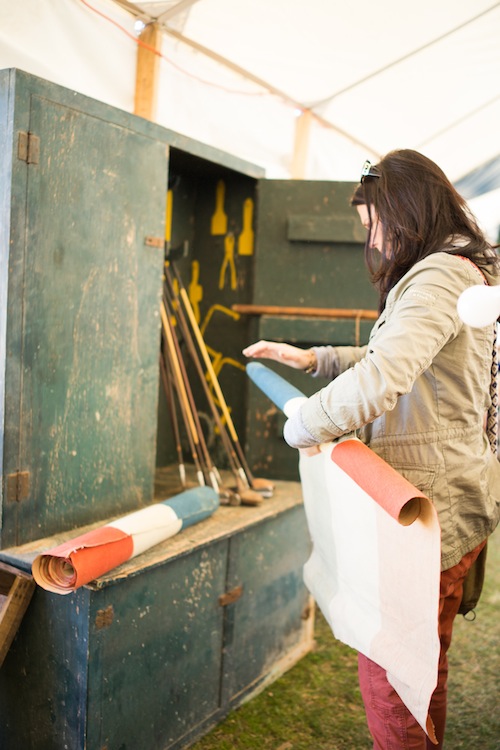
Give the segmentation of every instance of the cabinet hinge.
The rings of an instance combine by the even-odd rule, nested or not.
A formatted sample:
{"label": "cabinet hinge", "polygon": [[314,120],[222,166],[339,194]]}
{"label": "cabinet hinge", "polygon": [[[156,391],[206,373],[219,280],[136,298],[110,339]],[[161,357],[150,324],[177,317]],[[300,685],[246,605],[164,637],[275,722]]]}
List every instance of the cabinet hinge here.
{"label": "cabinet hinge", "polygon": [[95,621],[95,626],[97,630],[109,627],[113,623],[114,617],[114,610],[112,605],[108,605],[107,609],[101,609],[97,610]]}
{"label": "cabinet hinge", "polygon": [[19,131],[18,134],[18,158],[30,164],[39,164],[40,148],[40,138],[31,132]]}
{"label": "cabinet hinge", "polygon": [[17,471],[6,476],[6,492],[7,502],[21,502],[29,496],[29,481],[30,475],[28,471]]}

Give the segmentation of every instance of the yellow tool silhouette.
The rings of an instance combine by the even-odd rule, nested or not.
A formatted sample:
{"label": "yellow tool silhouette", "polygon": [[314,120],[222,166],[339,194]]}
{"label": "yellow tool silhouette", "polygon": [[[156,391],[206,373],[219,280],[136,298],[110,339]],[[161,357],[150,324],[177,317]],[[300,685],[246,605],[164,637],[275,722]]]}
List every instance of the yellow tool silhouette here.
{"label": "yellow tool silhouette", "polygon": [[224,210],[225,188],[225,184],[223,180],[218,180],[216,188],[216,196],[215,211],[211,220],[211,235],[225,235],[227,231],[227,216]]}
{"label": "yellow tool silhouette", "polygon": [[199,323],[201,318],[199,306],[199,302],[203,299],[203,288],[199,283],[199,275],[200,269],[198,261],[192,261],[191,266],[192,271],[191,280],[188,287],[189,298],[193,312],[197,323]]}
{"label": "yellow tool silhouette", "polygon": [[233,233],[228,233],[224,239],[224,257],[219,276],[219,289],[223,289],[225,285],[225,276],[226,270],[229,266],[230,272],[230,285],[232,290],[237,290],[237,278],[234,257],[235,238]]}
{"label": "yellow tool silhouette", "polygon": [[254,232],[252,226],[254,205],[251,198],[247,198],[244,202],[243,207],[243,227],[238,239],[238,254],[244,256],[249,256],[253,254],[254,250]]}

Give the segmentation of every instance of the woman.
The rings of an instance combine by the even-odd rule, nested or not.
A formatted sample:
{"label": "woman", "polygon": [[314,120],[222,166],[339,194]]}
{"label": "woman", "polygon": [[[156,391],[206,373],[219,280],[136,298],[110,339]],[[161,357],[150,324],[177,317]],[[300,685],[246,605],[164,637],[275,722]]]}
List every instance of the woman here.
{"label": "woman", "polygon": [[[435,502],[442,531],[442,566],[439,615],[441,647],[438,683],[429,708],[441,749],[446,717],[447,650],[451,641],[452,625],[460,604],[464,577],[498,523],[500,511],[500,466],[485,435],[485,414],[489,406],[495,327],[473,329],[463,324],[457,313],[457,299],[466,288],[482,283],[500,284],[499,260],[481,232],[463,200],[437,165],[414,150],[400,150],[389,153],[375,166],[365,163],[361,180],[352,200],[368,233],[364,252],[369,272],[380,293],[379,317],[365,347],[314,347],[306,351],[290,345],[261,341],[244,349],[245,356],[272,359],[332,380],[327,386],[309,398],[285,425],[284,436],[291,447],[306,449],[355,431],[364,442]],[[385,670],[359,654],[359,678],[369,726],[376,750],[435,748],[386,680]]]}

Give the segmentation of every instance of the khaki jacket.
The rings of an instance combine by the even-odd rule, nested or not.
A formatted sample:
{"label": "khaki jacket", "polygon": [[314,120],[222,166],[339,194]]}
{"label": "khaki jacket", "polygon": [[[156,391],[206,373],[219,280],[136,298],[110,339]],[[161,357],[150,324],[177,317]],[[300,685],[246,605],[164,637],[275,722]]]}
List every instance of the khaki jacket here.
{"label": "khaki jacket", "polygon": [[[450,568],[491,533],[500,519],[500,463],[491,451],[484,429],[484,416],[490,402],[489,391],[491,376],[493,327],[475,329],[463,324],[457,313],[457,299],[466,288],[483,282],[478,271],[470,262],[441,251],[418,262],[389,293],[385,309],[372,330],[368,345],[364,347],[317,347],[319,374],[335,380],[306,401],[300,411],[303,425],[319,443],[353,432],[432,500],[438,512],[442,535],[442,569]],[[500,283],[498,278],[487,277],[491,284]]]}

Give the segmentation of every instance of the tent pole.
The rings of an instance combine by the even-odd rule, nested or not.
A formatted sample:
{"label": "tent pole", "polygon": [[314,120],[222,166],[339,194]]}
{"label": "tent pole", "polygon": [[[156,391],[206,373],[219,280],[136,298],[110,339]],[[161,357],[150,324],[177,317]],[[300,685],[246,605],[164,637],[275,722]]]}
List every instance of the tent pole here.
{"label": "tent pole", "polygon": [[153,121],[156,111],[160,56],[153,51],[161,52],[162,35],[158,23],[152,23],[145,26],[139,38],[145,45],[139,44],[137,48],[136,81],[134,107],[134,114]]}

